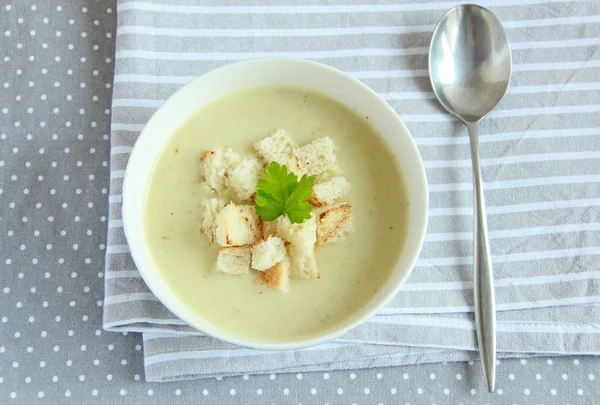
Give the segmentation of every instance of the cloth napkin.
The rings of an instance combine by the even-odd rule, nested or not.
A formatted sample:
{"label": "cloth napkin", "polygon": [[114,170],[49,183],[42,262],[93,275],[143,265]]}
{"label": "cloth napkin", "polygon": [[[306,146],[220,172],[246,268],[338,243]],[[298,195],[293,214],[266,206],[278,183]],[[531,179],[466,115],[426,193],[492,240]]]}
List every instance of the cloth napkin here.
{"label": "cloth napkin", "polygon": [[[361,0],[337,2],[293,1],[231,2],[226,6],[215,0],[199,5],[189,0],[118,1],[116,69],[112,110],[110,207],[105,279],[104,326],[106,330],[143,332],[146,380],[161,381],[239,374],[344,369],[430,362],[468,360],[477,355],[473,319],[472,210],[472,176],[466,127],[441,109],[432,92],[427,75],[427,54],[432,30],[442,14],[456,3],[435,1],[378,3]],[[427,238],[417,266],[401,291],[381,313],[339,340],[307,350],[271,353],[239,348],[202,335],[171,314],[146,287],[131,258],[122,229],[121,212],[122,180],[131,149],[144,124],[167,97],[193,78],[232,61],[275,54],[316,60],[334,66],[361,80],[383,96],[404,120],[418,145],[425,164],[430,190],[430,216]],[[494,11],[503,22],[512,46],[514,67],[511,87],[503,103],[480,125],[482,166],[495,278],[498,319],[498,348],[500,357],[546,354],[600,354],[600,154],[600,4],[596,1],[526,0],[480,1]]]}

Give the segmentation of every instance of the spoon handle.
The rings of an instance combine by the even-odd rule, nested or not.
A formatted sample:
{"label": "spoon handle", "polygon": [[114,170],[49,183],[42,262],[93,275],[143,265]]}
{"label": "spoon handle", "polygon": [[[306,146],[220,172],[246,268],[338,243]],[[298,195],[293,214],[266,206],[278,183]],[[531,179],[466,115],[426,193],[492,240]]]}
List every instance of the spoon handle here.
{"label": "spoon handle", "polygon": [[490,248],[488,238],[486,214],[480,167],[478,133],[477,122],[467,124],[470,140],[474,187],[474,296],[475,318],[478,344],[484,376],[489,391],[493,392],[495,388],[496,354],[496,319],[494,285]]}

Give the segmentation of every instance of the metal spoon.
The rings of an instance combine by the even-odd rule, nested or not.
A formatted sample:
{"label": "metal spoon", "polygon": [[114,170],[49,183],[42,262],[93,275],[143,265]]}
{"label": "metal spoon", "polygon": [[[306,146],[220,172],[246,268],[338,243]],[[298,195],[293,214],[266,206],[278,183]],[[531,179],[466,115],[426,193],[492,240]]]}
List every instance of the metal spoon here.
{"label": "metal spoon", "polygon": [[429,75],[434,92],[444,108],[467,125],[470,141],[474,186],[474,293],[475,315],[478,345],[485,379],[489,391],[493,392],[495,388],[496,345],[496,320],[492,265],[487,232],[487,225],[480,167],[478,136],[478,122],[493,110],[504,96],[509,86],[512,67],[512,57],[509,43],[501,23],[493,13],[479,5],[463,4],[452,9],[443,16],[434,31],[429,53]]}

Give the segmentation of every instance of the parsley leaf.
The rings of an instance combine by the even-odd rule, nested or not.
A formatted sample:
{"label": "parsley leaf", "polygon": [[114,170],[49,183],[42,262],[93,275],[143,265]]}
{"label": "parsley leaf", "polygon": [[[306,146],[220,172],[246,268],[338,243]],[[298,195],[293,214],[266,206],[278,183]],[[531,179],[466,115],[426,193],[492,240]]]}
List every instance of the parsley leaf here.
{"label": "parsley leaf", "polygon": [[279,165],[277,162],[271,162],[267,168],[262,178],[258,181],[257,188],[257,196],[255,205],[257,214],[265,221],[272,221],[283,215],[287,215],[291,223],[300,223],[307,219],[311,218],[312,205],[306,201],[310,198],[315,181],[315,177],[304,175],[299,181],[295,174],[289,173],[287,167]]}
{"label": "parsley leaf", "polygon": [[315,178],[311,176],[303,175],[295,189],[289,196],[287,201],[285,213],[289,218],[291,223],[302,223],[303,221],[311,218],[312,205],[307,201],[311,196],[313,187],[315,182]]}

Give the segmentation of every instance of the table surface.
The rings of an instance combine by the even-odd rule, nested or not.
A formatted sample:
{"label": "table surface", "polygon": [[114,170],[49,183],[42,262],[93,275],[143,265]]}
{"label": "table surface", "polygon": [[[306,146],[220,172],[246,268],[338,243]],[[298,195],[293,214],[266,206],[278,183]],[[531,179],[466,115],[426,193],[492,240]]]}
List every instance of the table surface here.
{"label": "table surface", "polygon": [[1,33],[0,90],[0,292],[0,403],[171,403],[175,404],[206,403],[327,403],[331,404],[368,403],[454,404],[465,403],[595,403],[600,393],[600,359],[592,357],[535,358],[506,360],[499,363],[497,393],[485,393],[479,364],[467,363],[417,365],[404,367],[318,373],[249,376],[155,384],[144,383],[141,335],[103,332],[102,327],[103,272],[107,225],[111,90],[114,68],[116,9],[114,1],[81,0],[58,2],[0,2]]}

